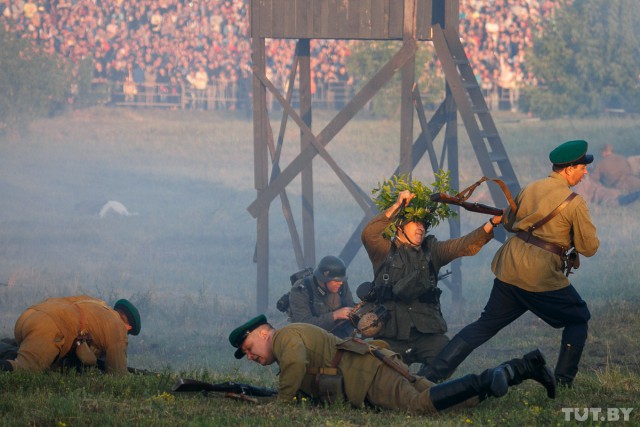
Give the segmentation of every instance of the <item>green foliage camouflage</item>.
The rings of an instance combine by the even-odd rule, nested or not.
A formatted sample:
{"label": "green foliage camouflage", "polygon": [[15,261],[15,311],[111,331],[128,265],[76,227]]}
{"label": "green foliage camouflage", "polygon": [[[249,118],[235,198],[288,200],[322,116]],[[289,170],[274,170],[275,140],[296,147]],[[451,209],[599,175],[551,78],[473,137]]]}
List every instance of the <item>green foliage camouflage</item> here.
{"label": "green foliage camouflage", "polygon": [[527,53],[527,65],[539,80],[540,86],[525,88],[521,106],[543,118],[570,116],[585,117],[603,113],[606,109],[622,109],[629,112],[640,111],[640,79],[638,73],[640,66],[640,36],[637,30],[640,26],[640,11],[637,0],[604,1],[598,0],[563,0],[553,19],[544,21],[532,48]]}
{"label": "green foliage camouflage", "polygon": [[[446,204],[431,201],[430,196],[434,193],[442,193],[451,194],[450,183],[450,172],[441,170],[435,174],[435,181],[429,185],[425,185],[420,181],[412,179],[406,175],[393,175],[390,179],[385,180],[372,190],[373,200],[376,206],[381,212],[386,210],[397,201],[399,193],[405,190],[408,190],[416,196],[403,209],[398,216],[404,221],[428,222],[432,228],[450,217],[455,217],[456,213]],[[396,236],[398,223],[394,222],[385,229],[384,235],[388,237]]]}

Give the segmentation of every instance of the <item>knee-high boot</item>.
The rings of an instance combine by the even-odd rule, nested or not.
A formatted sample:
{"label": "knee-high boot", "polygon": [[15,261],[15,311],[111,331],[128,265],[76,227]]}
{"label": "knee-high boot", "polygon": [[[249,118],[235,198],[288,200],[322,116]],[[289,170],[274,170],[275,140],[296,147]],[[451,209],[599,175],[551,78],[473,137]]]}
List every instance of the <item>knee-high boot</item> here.
{"label": "knee-high boot", "polygon": [[460,378],[444,382],[434,386],[429,391],[431,400],[435,408],[439,411],[441,411],[466,401],[477,396],[481,400],[485,399],[489,396],[500,397],[506,394],[508,390],[508,375],[503,365],[496,368],[483,371],[480,375],[470,374]]}
{"label": "knee-high boot", "polygon": [[422,367],[417,374],[426,378],[432,382],[437,383],[442,381],[450,377],[456,369],[474,349],[468,343],[458,336],[455,336],[438,354],[431,364]]}
{"label": "knee-high boot", "polygon": [[574,379],[578,371],[578,367],[584,347],[573,346],[570,344],[563,344],[561,348],[555,370],[555,377],[559,385],[568,387],[572,387]]}
{"label": "knee-high boot", "polygon": [[554,398],[556,381],[551,370],[546,364],[543,354],[538,350],[526,354],[522,359],[513,359],[495,368],[486,370],[479,375],[472,374],[461,378],[449,381],[436,385],[430,389],[430,397],[435,409],[441,411],[475,397],[483,400],[490,396],[495,397],[500,397],[506,394],[509,386],[516,385],[527,379],[535,380],[546,388],[548,397]]}
{"label": "knee-high boot", "polygon": [[523,380],[531,379],[538,382],[545,387],[549,398],[555,398],[556,388],[556,380],[551,369],[547,366],[544,356],[540,350],[538,349],[526,354],[521,358],[513,359],[503,364],[509,367],[507,370],[509,374],[509,378],[508,382],[509,386],[520,384]]}

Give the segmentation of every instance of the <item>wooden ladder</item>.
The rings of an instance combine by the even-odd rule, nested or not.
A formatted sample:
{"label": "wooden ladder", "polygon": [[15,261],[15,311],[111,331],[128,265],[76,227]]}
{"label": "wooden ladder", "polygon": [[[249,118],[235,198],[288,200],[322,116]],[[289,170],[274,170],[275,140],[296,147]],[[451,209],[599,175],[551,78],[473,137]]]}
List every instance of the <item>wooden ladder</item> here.
{"label": "wooden ladder", "polygon": [[[433,30],[433,43],[439,60],[445,73],[446,80],[466,128],[471,143],[478,160],[483,175],[492,178],[498,178],[505,182],[514,197],[520,190],[520,186],[478,82],[467,57],[457,32],[450,29],[443,30],[439,25],[434,25]],[[507,203],[503,192],[498,185],[489,185],[490,194],[496,206],[506,207]]]}

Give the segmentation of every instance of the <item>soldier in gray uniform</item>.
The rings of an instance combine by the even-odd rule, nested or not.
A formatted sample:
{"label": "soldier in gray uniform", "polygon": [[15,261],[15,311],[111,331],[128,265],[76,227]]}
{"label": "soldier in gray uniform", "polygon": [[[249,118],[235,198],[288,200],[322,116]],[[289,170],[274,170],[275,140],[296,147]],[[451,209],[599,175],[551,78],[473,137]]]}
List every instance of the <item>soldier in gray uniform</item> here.
{"label": "soldier in gray uniform", "polygon": [[355,304],[347,280],[345,263],[339,258],[334,256],[325,256],[319,263],[313,274],[299,279],[293,286],[289,296],[290,312],[290,318],[292,322],[313,324],[322,328],[341,338],[351,335],[354,329],[349,320],[348,316]]}
{"label": "soldier in gray uniform", "polygon": [[[398,193],[396,202],[371,220],[363,230],[361,238],[376,272],[386,263],[385,269],[373,279],[377,302],[387,310],[385,325],[374,337],[389,343],[394,351],[401,354],[406,364],[423,363],[419,376],[439,352],[449,341],[446,322],[441,312],[440,297],[441,290],[436,286],[439,269],[459,257],[475,255],[488,242],[493,238],[493,230],[501,221],[501,216],[492,217],[488,222],[462,237],[439,242],[433,235],[426,235],[429,228],[429,211],[424,211],[424,217],[403,218],[402,206],[408,206],[415,195],[407,189]],[[386,237],[383,232],[394,221],[398,221],[397,234],[392,240]]]}

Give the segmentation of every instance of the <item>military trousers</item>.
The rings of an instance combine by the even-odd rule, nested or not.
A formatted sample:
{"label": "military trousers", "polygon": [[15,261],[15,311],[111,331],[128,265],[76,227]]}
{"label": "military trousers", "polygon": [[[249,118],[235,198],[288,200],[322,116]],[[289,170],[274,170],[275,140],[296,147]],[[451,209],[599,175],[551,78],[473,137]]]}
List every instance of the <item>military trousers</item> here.
{"label": "military trousers", "polygon": [[397,340],[386,338],[380,338],[388,343],[393,351],[399,354],[402,358],[403,362],[409,365],[413,363],[419,363],[428,364],[434,360],[439,353],[449,342],[449,338],[444,334],[432,334],[419,332],[415,327],[410,330],[410,335],[408,340]]}
{"label": "military trousers", "polygon": [[[379,367],[376,373],[374,380],[368,390],[366,397],[368,403],[374,406],[388,409],[406,411],[412,414],[421,415],[432,415],[438,412],[431,400],[430,394],[430,390],[435,384],[422,377],[418,376],[415,382],[411,382],[393,369],[384,364]],[[472,407],[478,405],[481,400],[477,396],[469,399],[451,408],[459,408]]]}
{"label": "military trousers", "polygon": [[456,336],[462,339],[474,349],[488,340],[527,311],[530,311],[554,328],[563,328],[562,345],[569,344],[576,347],[583,347],[586,341],[590,314],[586,303],[572,285],[558,290],[546,292],[530,292],[501,281],[496,278],[488,301],[479,319],[462,329]]}

